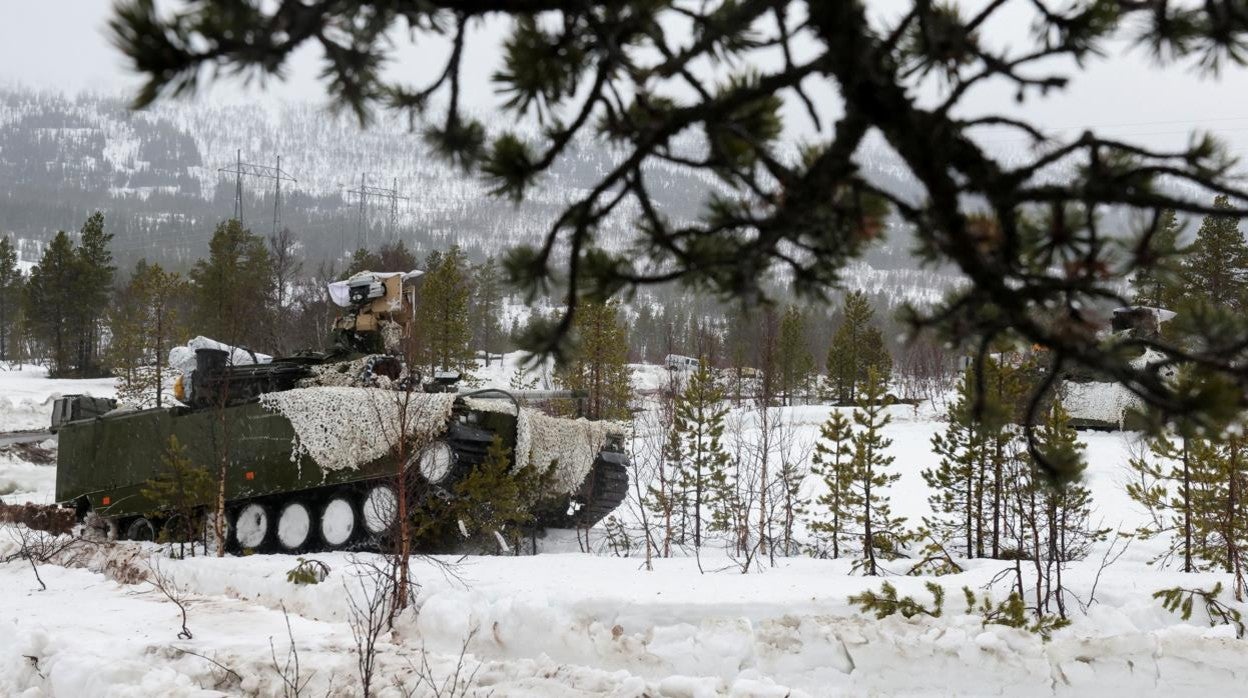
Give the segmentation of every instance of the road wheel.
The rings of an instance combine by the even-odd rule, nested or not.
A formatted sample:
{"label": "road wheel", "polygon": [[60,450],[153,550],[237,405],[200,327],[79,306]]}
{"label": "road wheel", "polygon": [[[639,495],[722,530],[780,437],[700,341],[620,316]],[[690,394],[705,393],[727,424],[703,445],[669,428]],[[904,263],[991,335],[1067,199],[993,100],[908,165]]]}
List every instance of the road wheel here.
{"label": "road wheel", "polygon": [[321,507],[319,519],[319,530],[321,539],[327,549],[332,550],[345,548],[353,542],[359,528],[359,512],[352,499],[344,490],[325,499]]}
{"label": "road wheel", "polygon": [[283,505],[278,515],[277,528],[277,541],[282,551],[289,553],[299,552],[308,547],[314,533],[312,510],[308,505],[301,501],[290,501]]}
{"label": "road wheel", "polygon": [[362,500],[362,521],[366,532],[372,537],[381,537],[392,530],[398,516],[398,499],[394,488],[389,485],[377,485],[372,487],[367,491]]}
{"label": "road wheel", "polygon": [[132,520],[127,526],[125,539],[130,540],[144,542],[153,542],[156,538],[156,526],[148,518],[140,516]]}
{"label": "road wheel", "polygon": [[432,485],[444,485],[448,484],[455,469],[455,455],[449,444],[444,441],[435,441],[423,449],[416,455],[418,469],[422,477]]}
{"label": "road wheel", "polygon": [[233,518],[231,533],[232,542],[240,549],[244,551],[249,550],[258,551],[264,549],[272,535],[274,524],[274,517],[268,507],[256,502],[251,502],[242,506]]}

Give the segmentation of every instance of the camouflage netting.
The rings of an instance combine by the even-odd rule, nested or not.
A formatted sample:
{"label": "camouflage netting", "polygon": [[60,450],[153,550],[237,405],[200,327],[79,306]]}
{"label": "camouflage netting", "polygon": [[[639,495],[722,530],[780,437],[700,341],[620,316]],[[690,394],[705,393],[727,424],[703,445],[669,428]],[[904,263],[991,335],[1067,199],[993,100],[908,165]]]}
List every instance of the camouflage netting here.
{"label": "camouflage netting", "polygon": [[[584,481],[610,434],[623,434],[623,426],[615,422],[551,417],[534,408],[522,407],[519,411],[517,426],[516,460],[544,469],[554,462],[555,472],[551,487],[555,494],[568,494],[577,490]],[[516,414],[516,409],[508,400],[468,399],[466,403],[469,409]]]}
{"label": "camouflage netting", "polygon": [[454,394],[402,393],[377,389],[350,387],[312,387],[265,394],[260,399],[262,406],[288,419],[296,432],[292,458],[305,454],[325,470],[355,468],[385,456],[394,445],[400,432],[405,430],[407,437],[419,443],[433,439],[445,430],[455,401]]}

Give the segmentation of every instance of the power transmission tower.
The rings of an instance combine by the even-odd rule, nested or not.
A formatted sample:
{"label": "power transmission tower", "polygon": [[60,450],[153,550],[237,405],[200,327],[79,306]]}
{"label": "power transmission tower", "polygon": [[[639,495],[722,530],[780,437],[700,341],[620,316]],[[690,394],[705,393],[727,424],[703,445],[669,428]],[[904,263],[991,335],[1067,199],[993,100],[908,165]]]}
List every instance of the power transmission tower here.
{"label": "power transmission tower", "polygon": [[359,200],[359,211],[357,223],[357,249],[367,249],[368,241],[368,223],[367,219],[368,199],[372,197],[384,200],[389,200],[390,204],[389,218],[387,228],[387,238],[392,240],[395,236],[397,228],[398,204],[400,200],[405,201],[411,199],[399,193],[397,186],[397,178],[393,180],[393,188],[385,188],[373,186],[367,183],[367,173],[362,173],[360,188],[348,190],[346,194],[358,196]]}
{"label": "power transmission tower", "polygon": [[217,172],[225,174],[235,174],[236,180],[233,217],[243,223],[243,177],[248,176],[273,180],[275,188],[273,219],[273,233],[277,232],[281,223],[281,185],[283,181],[295,183],[297,179],[281,169],[281,157],[277,156],[276,167],[242,162],[240,148],[236,155],[236,164],[232,167],[219,168]]}

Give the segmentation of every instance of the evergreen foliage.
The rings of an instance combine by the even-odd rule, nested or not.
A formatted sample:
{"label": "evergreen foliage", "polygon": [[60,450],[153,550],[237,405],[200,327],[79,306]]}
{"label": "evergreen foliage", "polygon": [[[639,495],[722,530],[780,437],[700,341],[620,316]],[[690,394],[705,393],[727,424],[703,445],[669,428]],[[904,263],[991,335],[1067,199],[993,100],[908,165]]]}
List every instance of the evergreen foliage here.
{"label": "evergreen foliage", "polygon": [[792,398],[796,393],[805,391],[814,371],[814,360],[807,346],[806,334],[807,320],[801,310],[792,305],[787,307],[781,317],[779,335],[777,343],[776,369],[778,376],[778,388],[785,404],[792,404]]}
{"label": "evergreen foliage", "polygon": [[718,386],[706,361],[702,361],[690,377],[685,390],[675,397],[674,420],[670,438],[669,452],[674,458],[676,485],[680,499],[679,508],[687,525],[681,528],[691,531],[693,546],[700,547],[703,542],[703,524],[708,522],[711,531],[729,531],[733,529],[733,517],[737,512],[728,470],[730,457],[723,444],[724,420],[727,413],[723,392]]}
{"label": "evergreen foliage", "polygon": [[109,311],[110,342],[107,356],[111,369],[119,376],[118,395],[121,401],[140,407],[163,406],[163,386],[167,378],[165,369],[169,349],[185,339],[184,313],[189,287],[179,274],[165,271],[157,264],[147,264],[145,260],[139,260],[126,285],[118,290]]}
{"label": "evergreen foliage", "polygon": [[841,405],[856,403],[858,387],[866,380],[869,371],[874,370],[882,383],[887,386],[892,370],[892,361],[881,332],[874,322],[874,311],[864,293],[856,291],[846,294],[842,310],[843,318],[835,333],[827,354],[826,367],[833,398]]}
{"label": "evergreen foliage", "polygon": [[1126,484],[1126,492],[1131,499],[1138,503],[1150,514],[1151,522],[1137,529],[1136,533],[1145,539],[1164,534],[1170,534],[1170,547],[1158,558],[1163,562],[1171,556],[1181,558],[1181,571],[1195,572],[1195,542],[1196,529],[1193,519],[1194,512],[1193,499],[1195,485],[1189,451],[1190,439],[1175,439],[1173,434],[1163,430],[1149,436],[1147,442],[1147,454],[1141,453],[1131,457],[1129,464],[1135,478]]}
{"label": "evergreen foliage", "polygon": [[1205,305],[1233,310],[1244,310],[1248,297],[1248,247],[1238,226],[1239,218],[1230,212],[1234,210],[1226,196],[1218,196],[1214,202],[1214,209],[1228,212],[1224,215],[1210,215],[1204,219],[1185,259],[1184,274],[1186,282],[1184,290],[1185,296]]}
{"label": "evergreen foliage", "polygon": [[217,225],[210,241],[208,258],[197,260],[189,275],[192,301],[191,320],[197,334],[206,336],[234,345],[257,350],[264,349],[271,312],[270,308],[272,265],[264,240],[253,234],[236,219],[230,219]]}
{"label": "evergreen foliage", "polygon": [[98,353],[101,347],[100,332],[110,300],[115,269],[111,252],[109,248],[113,235],[104,231],[104,215],[97,211],[90,216],[81,228],[77,254],[77,278],[74,286],[76,301],[75,326],[78,333],[76,362],[79,376],[95,375],[100,372]]}
{"label": "evergreen foliage", "polygon": [[78,261],[68,235],[61,230],[46,247],[38,264],[32,268],[26,287],[24,311],[32,335],[46,350],[51,375],[65,375],[75,368],[77,331],[77,322],[81,317],[77,304]]}
{"label": "evergreen foliage", "polygon": [[19,269],[16,249],[9,237],[0,237],[0,362],[12,360],[16,352],[14,350],[19,340],[19,336],[16,330],[19,325],[19,319],[21,295],[24,287],[24,279]]}
{"label": "evergreen foliage", "polygon": [[1178,239],[1181,229],[1174,209],[1167,209],[1162,212],[1157,230],[1150,239],[1147,250],[1156,260],[1154,265],[1141,268],[1131,280],[1133,291],[1133,302],[1137,305],[1174,310],[1178,308],[1184,296],[1184,264],[1187,250],[1181,246]]}
{"label": "evergreen foliage", "polygon": [[430,374],[438,370],[455,370],[467,375],[476,365],[471,347],[472,332],[469,312],[472,289],[468,274],[467,261],[462,250],[456,245],[445,252],[433,251],[426,257],[425,274],[420,278],[412,330],[415,364],[426,368]]}
{"label": "evergreen foliage", "polygon": [[534,505],[549,486],[554,473],[554,466],[541,471],[530,464],[513,470],[507,449],[500,436],[495,436],[487,452],[485,460],[454,485],[449,497],[432,493],[414,512],[415,537],[428,539],[443,535],[449,527],[479,548],[499,552],[519,552],[519,545],[527,527],[533,522],[535,514]]}
{"label": "evergreen foliage", "polygon": [[849,419],[840,411],[834,409],[820,428],[820,437],[815,445],[812,457],[812,470],[823,482],[826,490],[813,500],[814,511],[807,525],[818,542],[816,549],[817,554],[839,558],[847,538],[847,528],[852,516],[849,504],[849,488],[853,475],[853,461],[854,451],[852,446],[853,430]]}
{"label": "evergreen foliage", "polygon": [[867,590],[857,595],[851,595],[848,599],[849,603],[858,606],[861,611],[873,613],[878,620],[893,615],[898,614],[908,619],[920,615],[938,618],[943,614],[943,606],[945,595],[944,589],[938,584],[929,581],[924,583],[924,588],[934,597],[930,606],[923,605],[910,596],[898,597],[896,588],[889,582],[884,582],[879,592]]}
{"label": "evergreen foliage", "polygon": [[625,419],[629,415],[632,395],[631,378],[627,363],[627,330],[621,319],[618,302],[609,302],[604,304],[586,303],[577,314],[574,329],[577,342],[567,361],[557,369],[557,377],[566,388],[586,392],[584,416],[592,419]]}
{"label": "evergreen foliage", "polygon": [[472,301],[470,313],[472,326],[472,344],[488,354],[502,354],[505,350],[501,317],[503,312],[504,286],[498,265],[494,257],[490,255],[484,262],[474,268],[472,272],[474,279]]}
{"label": "evergreen foliage", "polygon": [[890,499],[885,489],[900,479],[900,474],[888,470],[895,458],[885,452],[893,442],[882,434],[884,429],[892,420],[885,412],[884,385],[880,372],[874,367],[869,367],[866,379],[857,389],[858,404],[854,412],[855,433],[851,441],[853,452],[850,466],[851,472],[846,500],[853,519],[861,534],[862,545],[861,558],[856,566],[869,576],[880,574],[877,557],[893,558],[897,556],[909,538],[904,528],[905,517],[893,517],[891,509]]}
{"label": "evergreen foliage", "polygon": [[161,459],[162,469],[140,489],[140,495],[153,504],[154,511],[166,515],[171,524],[165,527],[165,538],[173,538],[180,543],[195,543],[205,523],[204,517],[216,494],[216,483],[210,471],[206,468],[195,465],[186,448],[174,435],[170,437]]}
{"label": "evergreen foliage", "polygon": [[1163,607],[1173,613],[1179,613],[1184,622],[1190,620],[1194,609],[1194,603],[1198,598],[1202,603],[1211,628],[1220,625],[1230,625],[1235,628],[1237,637],[1242,639],[1245,635],[1245,625],[1242,620],[1241,612],[1219,600],[1223,587],[1222,582],[1217,582],[1212,589],[1194,588],[1190,589],[1179,586],[1159,590],[1153,593],[1153,598],[1161,600]]}

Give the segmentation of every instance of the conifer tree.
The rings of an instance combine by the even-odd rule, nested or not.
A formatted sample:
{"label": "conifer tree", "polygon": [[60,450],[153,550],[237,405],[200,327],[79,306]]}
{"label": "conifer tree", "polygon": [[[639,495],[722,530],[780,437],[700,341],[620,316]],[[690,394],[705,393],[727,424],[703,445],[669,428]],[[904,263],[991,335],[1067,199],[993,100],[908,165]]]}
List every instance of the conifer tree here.
{"label": "conifer tree", "polygon": [[1196,572],[1194,560],[1196,553],[1196,526],[1193,500],[1197,484],[1194,480],[1189,448],[1194,439],[1175,439],[1173,434],[1163,432],[1150,436],[1147,442],[1148,455],[1140,454],[1130,459],[1129,464],[1136,478],[1126,485],[1126,494],[1149,512],[1151,521],[1136,531],[1145,539],[1169,533],[1170,547],[1160,560],[1175,554],[1181,561],[1181,572]]}
{"label": "conifer tree", "polygon": [[[1036,446],[1044,458],[1071,466],[1072,479],[1054,483],[1039,476],[1038,466],[1033,465],[1026,487],[1032,492],[1031,497],[1039,500],[1041,520],[1032,519],[1030,523],[1038,530],[1043,529],[1043,551],[1038,545],[1035,554],[1037,573],[1037,611],[1050,612],[1054,603],[1059,617],[1066,619],[1065,589],[1062,575],[1068,563],[1085,557],[1093,542],[1103,539],[1109,530],[1094,529],[1091,524],[1092,504],[1091,491],[1078,480],[1087,465],[1080,456],[1084,448],[1070,424],[1070,417],[1059,400],[1054,400],[1037,431]],[[1044,568],[1039,565],[1042,558],[1045,562]]]}
{"label": "conifer tree", "polygon": [[[1209,306],[1238,310],[1244,309],[1248,296],[1248,248],[1238,227],[1238,218],[1228,215],[1212,215],[1205,217],[1187,256],[1184,269],[1186,295]],[[1227,196],[1218,196],[1213,203],[1216,209],[1232,209]]]}
{"label": "conifer tree", "polygon": [[263,239],[253,234],[236,219],[228,219],[217,226],[210,241],[208,258],[198,260],[189,274],[192,290],[192,321],[197,333],[231,344],[254,349],[264,349],[268,330],[271,269],[271,261]]}
{"label": "conifer tree", "polygon": [[75,326],[77,334],[77,369],[80,376],[93,375],[99,371],[98,362],[101,329],[110,300],[115,269],[111,252],[109,248],[113,235],[104,231],[104,215],[97,211],[90,216],[81,228],[79,244],[76,250],[77,272],[74,286],[75,298]]}
{"label": "conifer tree", "polygon": [[723,392],[717,385],[706,361],[702,361],[690,377],[686,389],[675,398],[672,453],[677,457],[677,485],[682,498],[682,511],[687,512],[694,546],[701,547],[703,539],[703,523],[707,521],[709,530],[720,531],[730,530],[735,509],[727,472],[729,456],[722,443],[726,411]]}
{"label": "conifer tree", "polygon": [[360,248],[353,251],[350,259],[340,278],[344,280],[364,271],[387,271],[382,268],[382,263],[379,255],[363,248]]}
{"label": "conifer tree", "polygon": [[827,355],[826,367],[834,398],[838,404],[851,404],[857,401],[857,387],[864,382],[870,369],[875,369],[882,383],[887,385],[891,375],[892,361],[884,341],[883,335],[873,322],[874,312],[866,295],[858,290],[846,295],[843,307],[843,318],[834,336]]}
{"label": "conifer tree", "polygon": [[23,278],[18,267],[16,249],[9,237],[0,237],[0,361],[12,360],[12,347],[15,341],[21,294],[23,287]]}
{"label": "conifer tree", "polygon": [[61,230],[45,249],[39,263],[32,269],[26,288],[24,311],[31,333],[41,344],[50,363],[50,374],[59,375],[69,372],[76,355],[76,320],[81,316],[77,308],[75,291],[78,278],[78,262],[68,235]]}
{"label": "conifer tree", "polygon": [[471,334],[469,311],[472,290],[467,271],[467,262],[459,246],[453,246],[444,253],[435,250],[428,255],[425,263],[426,271],[420,282],[414,317],[414,335],[417,364],[426,367],[429,372],[440,370],[456,370],[467,373],[475,367],[474,356],[470,346]]}
{"label": "conifer tree", "polygon": [[[1013,447],[1021,436],[1017,425],[1020,400],[1025,393],[1025,368],[1012,365],[1003,359],[987,357],[982,366],[982,382],[971,366],[965,370],[958,387],[957,400],[950,406],[947,429],[932,438],[933,451],[942,458],[937,466],[922,473],[933,494],[928,498],[935,515],[925,520],[930,530],[944,542],[960,540],[967,557],[1000,557],[1008,519],[1011,515],[1006,469]],[[981,400],[975,393],[981,381],[986,390]]]}
{"label": "conifer tree", "polygon": [[161,461],[163,466],[155,476],[144,483],[139,493],[151,503],[158,512],[169,516],[163,531],[169,542],[192,543],[192,554],[198,532],[203,530],[205,512],[212,501],[216,485],[208,469],[195,465],[187,452],[187,447],[171,434]]}
{"label": "conifer tree", "polygon": [[851,479],[846,501],[853,514],[855,524],[860,528],[862,544],[862,558],[856,566],[869,576],[879,575],[877,556],[894,557],[908,538],[903,526],[906,519],[892,516],[890,500],[885,489],[900,478],[900,474],[888,471],[895,458],[885,452],[893,442],[883,435],[883,430],[892,420],[885,412],[883,379],[879,370],[873,366],[867,368],[867,375],[856,391],[858,403],[854,413],[855,433],[852,439]]}
{"label": "conifer tree", "polygon": [[983,480],[980,476],[987,456],[987,432],[974,418],[973,411],[975,377],[969,368],[964,372],[960,382],[956,401],[950,406],[947,425],[944,431],[933,436],[932,443],[933,452],[942,458],[937,466],[923,471],[922,476],[932,492],[928,500],[934,515],[925,521],[931,531],[945,543],[962,537],[966,557],[971,558],[982,553],[982,534],[980,546],[976,548],[977,534],[983,530]]}
{"label": "conifer tree", "polygon": [[631,397],[631,376],[627,363],[628,340],[625,327],[621,321],[618,304],[614,302],[599,304],[587,302],[578,311],[573,327],[577,340],[577,346],[568,361],[558,369],[558,376],[561,383],[569,389],[587,392],[585,416],[591,419],[623,419],[628,417]]}
{"label": "conifer tree", "polygon": [[503,353],[502,339],[503,335],[501,320],[503,309],[503,281],[495,258],[491,256],[473,270],[475,279],[471,315],[473,338],[473,345],[486,353],[487,364],[491,353]]}
{"label": "conifer tree", "polygon": [[1148,249],[1157,261],[1155,266],[1141,268],[1131,280],[1134,304],[1172,310],[1178,307],[1183,294],[1183,257],[1186,252],[1178,241],[1180,227],[1174,209],[1167,209],[1161,213],[1157,229],[1150,241]]}
{"label": "conifer tree", "polygon": [[179,274],[165,271],[157,264],[149,264],[140,259],[126,286],[118,292],[110,314],[110,345],[109,356],[114,371],[120,373],[119,398],[139,406],[162,406],[168,350],[185,335],[181,308],[187,292],[186,284]]}
{"label": "conifer tree", "polygon": [[1232,575],[1234,597],[1238,602],[1246,599],[1243,552],[1248,544],[1248,505],[1245,501],[1245,494],[1248,490],[1248,440],[1237,430],[1233,429],[1216,439],[1192,438],[1189,448],[1191,469],[1194,486],[1192,496],[1195,549],[1207,568],[1219,568]]}
{"label": "conifer tree", "polygon": [[778,387],[786,404],[791,404],[793,395],[806,386],[814,369],[814,360],[807,347],[806,334],[806,316],[795,306],[788,306],[781,317],[776,358],[776,370],[778,374]]}
{"label": "conifer tree", "polygon": [[823,480],[825,491],[813,500],[817,510],[808,523],[810,529],[820,543],[818,553],[822,555],[829,554],[833,559],[841,557],[841,549],[852,514],[849,505],[849,489],[853,474],[853,450],[852,445],[853,431],[850,421],[841,411],[833,409],[820,429],[820,439],[815,445],[812,460],[814,473]]}

